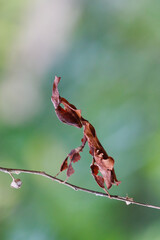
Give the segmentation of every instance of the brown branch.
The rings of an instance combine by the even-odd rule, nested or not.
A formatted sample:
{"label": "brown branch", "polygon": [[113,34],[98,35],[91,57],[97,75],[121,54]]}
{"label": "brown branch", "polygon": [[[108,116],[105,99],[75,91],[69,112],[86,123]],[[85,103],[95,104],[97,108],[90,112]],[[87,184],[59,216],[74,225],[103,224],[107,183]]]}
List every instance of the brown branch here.
{"label": "brown branch", "polygon": [[50,179],[57,182],[65,185],[77,191],[79,190],[80,191],[87,192],[93,194],[97,196],[106,197],[116,200],[124,202],[128,205],[131,204],[133,204],[150,208],[159,209],[160,211],[160,207],[148,204],[141,203],[133,201],[133,199],[128,197],[122,197],[115,195],[110,195],[110,198],[109,195],[105,193],[99,192],[84,188],[65,182],[64,181],[46,173],[43,171],[36,171],[32,170],[18,169],[6,168],[0,167],[0,172],[3,172],[8,174],[12,176],[13,181],[16,180],[20,181],[20,179],[15,179],[12,175],[12,174],[16,174],[25,173],[39,175]]}

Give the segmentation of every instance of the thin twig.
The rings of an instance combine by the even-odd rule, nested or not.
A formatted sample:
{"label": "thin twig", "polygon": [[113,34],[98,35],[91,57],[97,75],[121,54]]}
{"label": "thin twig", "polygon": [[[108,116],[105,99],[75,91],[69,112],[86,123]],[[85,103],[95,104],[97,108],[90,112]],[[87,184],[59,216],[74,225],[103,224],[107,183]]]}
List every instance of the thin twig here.
{"label": "thin twig", "polygon": [[[109,198],[108,194],[84,188],[65,182],[64,181],[46,173],[43,171],[28,170],[22,169],[18,169],[6,168],[0,167],[0,172],[2,172],[6,173],[10,175],[11,174],[16,174],[25,173],[39,175],[50,179],[57,182],[65,185],[77,191],[79,190],[80,191],[87,192],[96,195],[96,196],[107,197]],[[115,195],[110,195],[112,199],[124,202],[128,205],[131,204],[133,204],[150,208],[159,209],[160,211],[160,207],[148,204],[146,204],[138,202],[133,201],[133,199],[128,197],[122,197]]]}

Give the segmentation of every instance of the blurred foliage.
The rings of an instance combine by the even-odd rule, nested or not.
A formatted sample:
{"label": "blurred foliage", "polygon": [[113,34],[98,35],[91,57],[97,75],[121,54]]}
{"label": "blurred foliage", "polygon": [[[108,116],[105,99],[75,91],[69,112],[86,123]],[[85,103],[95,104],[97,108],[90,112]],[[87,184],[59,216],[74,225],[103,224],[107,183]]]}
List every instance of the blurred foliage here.
{"label": "blurred foliage", "polygon": [[[96,2],[88,0],[77,4],[76,9],[79,13],[70,35],[68,47],[55,62],[50,59],[49,65],[36,81],[38,95],[41,106],[37,112],[25,121],[14,125],[6,121],[0,108],[0,162],[2,167],[7,167],[43,170],[53,175],[57,173],[62,162],[71,149],[79,145],[82,134],[81,130],[60,123],[55,115],[50,99],[53,79],[55,74],[62,77],[60,88],[61,95],[81,109],[84,116],[92,123],[96,130],[99,138],[109,154],[115,158],[115,168],[118,179],[123,182],[117,187],[112,187],[109,193],[123,196],[128,195],[138,201],[160,205],[159,177],[160,165],[159,161],[160,149],[160,113],[159,109],[160,99],[160,65],[159,49],[160,43],[159,14],[160,2],[156,0],[152,1],[101,0]],[[158,240],[160,235],[159,225],[160,217],[158,210],[150,209],[131,205],[127,206],[122,203],[94,196],[81,192],[77,192],[38,176],[26,175],[19,176],[23,182],[22,188],[18,190],[10,189],[11,178],[5,174],[0,173],[0,240],[14,240],[75,239],[124,239]],[[28,11],[34,11],[41,1],[27,3],[18,0],[6,1],[0,0],[0,7],[0,83],[4,84],[5,78],[9,71],[10,55],[21,31],[25,31],[24,22],[28,15]],[[96,190],[100,190],[90,173],[91,157],[90,159],[87,146],[80,161],[74,165],[75,173],[69,181],[75,184]],[[62,21],[60,12],[56,24]],[[19,66],[15,65],[14,73],[18,71]],[[69,1],[70,7],[73,5],[73,1]],[[8,108],[8,110],[14,113],[14,109]],[[27,69],[32,76],[32,69]],[[65,173],[60,176],[65,180]],[[22,81],[26,76],[21,75]],[[44,16],[48,14],[44,11]]]}
{"label": "blurred foliage", "polygon": [[1,40],[0,49],[0,73],[2,74],[4,71],[6,67],[7,63],[7,57],[11,49],[10,48],[14,39],[16,38],[16,35],[18,31],[21,26],[22,12],[24,6],[25,8],[25,4],[22,1],[18,0],[12,0],[8,2],[4,1],[5,0],[0,0],[0,42]]}

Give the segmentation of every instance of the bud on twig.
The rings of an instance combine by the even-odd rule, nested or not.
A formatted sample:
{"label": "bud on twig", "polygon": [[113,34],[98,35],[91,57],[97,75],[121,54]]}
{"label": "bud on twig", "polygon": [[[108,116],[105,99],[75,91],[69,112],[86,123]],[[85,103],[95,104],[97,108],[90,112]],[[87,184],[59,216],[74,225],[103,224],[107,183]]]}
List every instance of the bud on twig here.
{"label": "bud on twig", "polygon": [[21,187],[22,183],[23,182],[19,179],[13,179],[13,180],[10,186],[13,188],[19,189]]}

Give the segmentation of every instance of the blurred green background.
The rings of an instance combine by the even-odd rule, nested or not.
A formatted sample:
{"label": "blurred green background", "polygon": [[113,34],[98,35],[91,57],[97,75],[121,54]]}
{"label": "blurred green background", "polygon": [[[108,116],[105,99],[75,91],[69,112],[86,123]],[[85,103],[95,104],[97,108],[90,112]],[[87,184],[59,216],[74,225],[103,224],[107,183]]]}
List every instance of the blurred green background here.
{"label": "blurred green background", "polygon": [[[160,19],[160,1],[154,0],[127,1],[123,0],[78,1],[70,0],[44,0],[23,1],[17,0],[0,0],[0,166],[4,167],[43,170],[53,175],[57,173],[62,162],[70,150],[80,145],[80,140],[83,134],[82,130],[62,124],[57,118],[50,100],[54,74],[62,77],[59,89],[62,96],[82,110],[83,116],[91,122],[96,129],[98,137],[108,153],[115,158],[115,168],[118,180],[123,181],[118,187],[113,186],[109,193],[132,197],[135,200],[160,206],[160,164],[159,160],[160,152]],[[51,239],[60,240],[103,239],[160,240],[160,211],[132,205],[126,206],[124,203],[95,196],[82,192],[78,192],[39,176],[21,174],[20,177],[23,182],[22,188],[18,190],[10,188],[11,179],[9,175],[0,172],[0,240],[45,240]],[[75,173],[69,180],[72,184],[100,191],[90,172],[91,157],[87,145],[80,161],[74,165]],[[59,177],[65,180],[65,173]]]}

